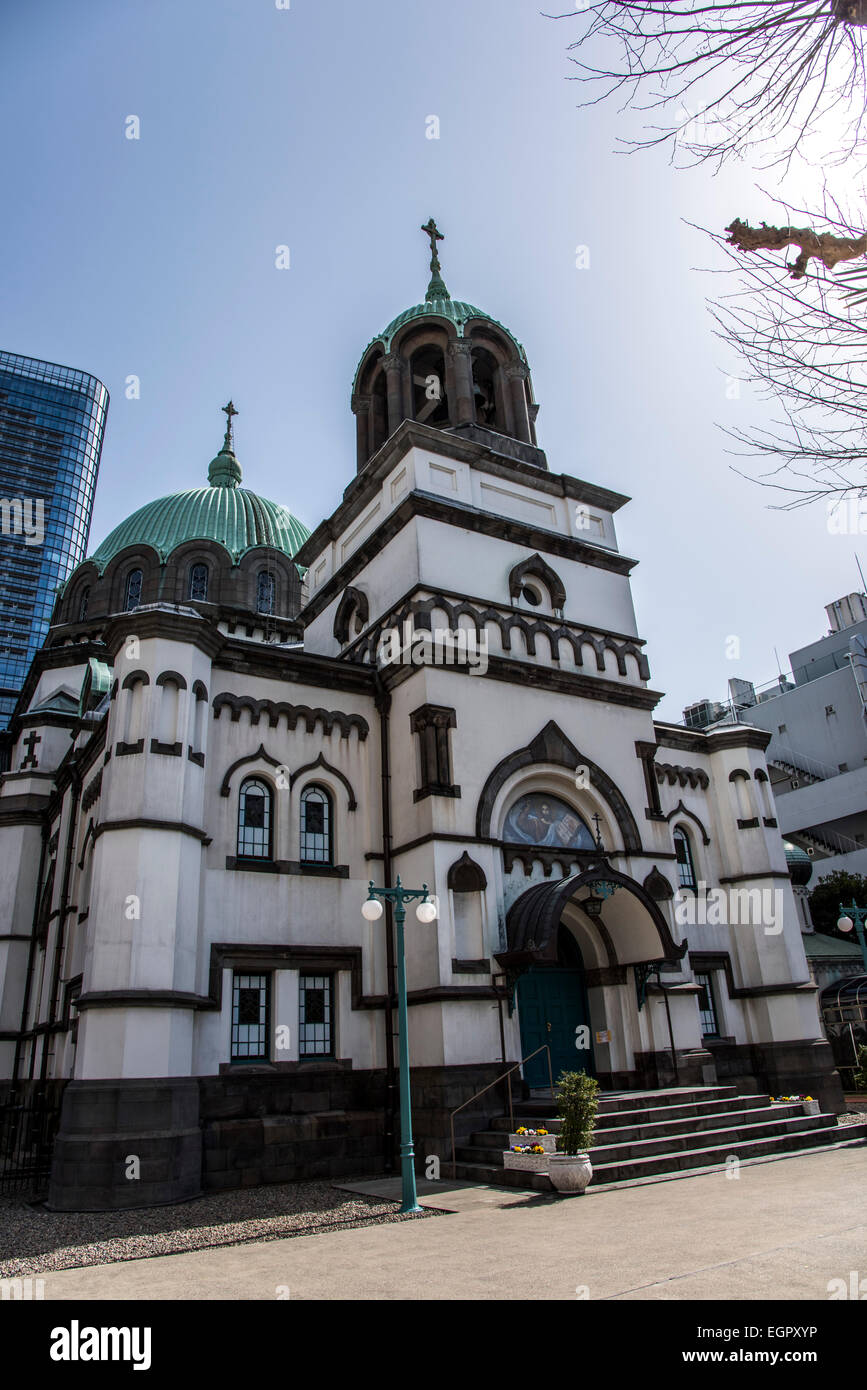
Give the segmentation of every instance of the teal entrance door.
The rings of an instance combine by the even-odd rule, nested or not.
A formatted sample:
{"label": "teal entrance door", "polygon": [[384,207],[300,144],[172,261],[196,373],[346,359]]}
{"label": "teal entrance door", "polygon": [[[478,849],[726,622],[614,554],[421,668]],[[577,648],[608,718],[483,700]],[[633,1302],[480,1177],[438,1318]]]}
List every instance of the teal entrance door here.
{"label": "teal entrance door", "polygon": [[[527,1056],[546,1043],[550,1047],[552,1072],[555,1085],[560,1072],[584,1070],[593,1075],[593,1055],[590,1043],[590,1019],[582,970],[560,967],[533,967],[520,978],[517,991],[522,1043],[522,1056]],[[531,1088],[549,1088],[547,1058],[542,1052],[525,1066],[525,1079]],[[575,1046],[586,1041],[587,1046]],[[579,1031],[585,1029],[584,1038]]]}

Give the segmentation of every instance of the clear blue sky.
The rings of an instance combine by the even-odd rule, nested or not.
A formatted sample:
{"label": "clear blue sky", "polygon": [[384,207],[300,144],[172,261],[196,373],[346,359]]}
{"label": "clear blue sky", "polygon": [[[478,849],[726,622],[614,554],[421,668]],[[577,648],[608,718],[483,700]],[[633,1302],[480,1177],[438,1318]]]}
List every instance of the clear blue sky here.
{"label": "clear blue sky", "polygon": [[[220,408],[231,395],[240,410],[235,439],[246,485],[285,504],[311,527],[335,506],[356,468],[350,384],[363,347],[397,312],[424,297],[427,243],[418,228],[432,213],[448,236],[440,252],[448,288],[507,324],[527,349],[540,411],[537,430],[551,467],[625,492],[635,500],[618,515],[619,545],[640,562],[633,583],[640,633],[648,640],[653,686],[669,693],[659,712],[677,720],[683,705],[705,695],[720,699],[732,674],[767,681],[779,656],[825,632],[824,604],[858,587],[853,538],[829,536],[823,506],[786,514],[768,509],[769,494],[735,475],[716,424],[768,420],[772,407],[725,397],[731,362],[713,336],[704,301],[717,284],[697,268],[715,263],[715,251],[684,219],[721,230],[734,216],[773,220],[748,168],[721,175],[671,169],[663,155],[614,155],[615,109],[580,110],[567,52],[572,21],[551,22],[528,0],[295,0],[283,11],[271,0],[7,0],[0,15],[0,91],[4,209],[0,227],[0,347],[86,369],[104,380],[112,396],[90,549],[126,514],[157,495],[201,484],[223,434]],[[141,400],[124,399],[128,374],[141,378]],[[291,249],[291,270],[275,269],[275,246]],[[440,117],[441,139],[425,139],[426,116]],[[140,117],[141,139],[124,138],[127,116]],[[577,245],[590,247],[590,268],[575,269]],[[740,637],[741,660],[727,660],[725,642]]]}

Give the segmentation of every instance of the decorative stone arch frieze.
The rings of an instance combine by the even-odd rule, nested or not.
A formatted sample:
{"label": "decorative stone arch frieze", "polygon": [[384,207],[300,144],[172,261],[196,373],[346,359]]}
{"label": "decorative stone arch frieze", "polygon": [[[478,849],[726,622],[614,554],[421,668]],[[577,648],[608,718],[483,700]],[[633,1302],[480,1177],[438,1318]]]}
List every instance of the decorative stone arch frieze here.
{"label": "decorative stone arch frieze", "polygon": [[139,685],[146,686],[150,684],[150,678],[148,673],[142,669],[138,669],[128,674],[123,680],[121,689],[126,690],[130,690]]}
{"label": "decorative stone arch frieze", "polygon": [[520,597],[524,583],[527,578],[535,578],[544,586],[548,593],[551,607],[555,610],[563,611],[566,603],[566,591],[562,581],[553,569],[539,554],[535,553],[513,567],[509,575],[509,595],[514,602]]}
{"label": "decorative stone arch frieze", "polygon": [[335,614],[333,632],[335,638],[343,647],[350,639],[350,632],[353,617],[359,622],[362,630],[369,623],[369,602],[366,594],[354,586],[348,586],[342,595]]}
{"label": "decorative stone arch frieze", "polygon": [[227,798],[230,794],[230,786],[232,777],[240,768],[252,763],[263,762],[277,769],[284,765],[277,759],[269,755],[262,743],[255,752],[237,759],[227,770],[223,778],[220,789],[220,795]]}
{"label": "decorative stone arch frieze", "polygon": [[228,692],[223,692],[213,699],[214,718],[219,719],[224,709],[230,709],[232,722],[238,722],[244,709],[250,714],[252,726],[258,725],[263,715],[267,717],[269,726],[277,729],[281,717],[286,719],[288,729],[294,731],[299,722],[303,722],[307,733],[313,733],[318,723],[326,736],[338,729],[341,737],[348,739],[354,728],[360,741],[365,741],[369,732],[369,725],[364,717],[356,713],[349,714],[301,705],[296,706],[288,703],[256,698],[251,696],[236,696]]}
{"label": "decorative stone arch frieze", "polygon": [[728,781],[732,783],[739,779],[751,780],[751,774],[748,770],[741,768],[736,768],[729,775]]}
{"label": "decorative stone arch frieze", "polygon": [[155,684],[158,687],[162,687],[169,683],[175,684],[179,690],[187,690],[187,683],[183,675],[175,671],[170,670],[166,670],[156,677]]}
{"label": "decorative stone arch frieze", "polygon": [[528,656],[537,656],[536,640],[541,636],[546,640],[551,658],[558,659],[561,640],[570,646],[576,667],[584,666],[583,648],[588,645],[594,653],[596,670],[604,674],[606,669],[606,652],[613,652],[619,676],[628,677],[626,657],[631,656],[635,660],[638,680],[650,680],[649,660],[638,644],[628,639],[620,641],[613,637],[568,625],[556,619],[531,619],[523,614],[475,604],[465,599],[453,601],[442,594],[437,593],[423,599],[416,598],[405,601],[398,609],[378,623],[363,637],[350,647],[351,659],[359,663],[374,664],[383,633],[387,630],[403,631],[405,622],[411,621],[418,632],[432,630],[431,614],[436,611],[444,612],[451,630],[456,630],[462,617],[469,618],[479,641],[491,622],[500,630],[503,652],[512,653],[512,632],[521,633]]}
{"label": "decorative stone arch frieze", "polygon": [[639,854],[642,848],[639,830],[625,797],[610,777],[596,764],[580,752],[563,733],[554,721],[550,721],[527,746],[508,755],[490,773],[481,792],[476,812],[476,835],[481,838],[490,838],[492,813],[499,792],[514,774],[538,764],[546,764],[567,768],[574,774],[579,766],[587,768],[591,786],[609,808],[622,836],[624,851]]}
{"label": "decorative stone arch frieze", "polygon": [[193,684],[192,689],[192,695],[197,702],[202,701],[208,702],[208,692],[206,686],[202,681],[197,679]]}
{"label": "decorative stone arch frieze", "polygon": [[702,821],[697,814],[685,806],[682,799],[678,803],[676,807],[664,815],[664,819],[669,823],[676,815],[682,815],[692,820],[701,832],[703,844],[708,847],[711,842],[710,838]]}
{"label": "decorative stone arch frieze", "polygon": [[657,780],[660,784],[667,781],[670,786],[678,785],[684,788],[688,785],[693,789],[700,788],[707,791],[709,784],[709,778],[707,773],[700,769],[679,765],[655,762],[654,767]]}
{"label": "decorative stone arch frieze", "polygon": [[342,771],[334,766],[325,759],[324,755],[320,752],[319,756],[314,760],[295,770],[290,776],[289,783],[290,790],[303,775],[318,769],[325,771],[345,788],[348,798],[347,808],[349,812],[354,812],[357,808],[357,800],[352,786],[349,780]]}

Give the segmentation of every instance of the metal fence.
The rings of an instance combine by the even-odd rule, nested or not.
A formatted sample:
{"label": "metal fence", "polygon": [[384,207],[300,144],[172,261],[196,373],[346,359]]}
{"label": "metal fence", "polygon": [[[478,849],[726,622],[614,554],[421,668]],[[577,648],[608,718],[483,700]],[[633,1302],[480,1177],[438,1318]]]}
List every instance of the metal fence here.
{"label": "metal fence", "polygon": [[55,1137],[60,1119],[60,1095],[32,1090],[29,1094],[11,1093],[0,1102],[0,1193],[14,1193],[38,1196],[47,1192]]}

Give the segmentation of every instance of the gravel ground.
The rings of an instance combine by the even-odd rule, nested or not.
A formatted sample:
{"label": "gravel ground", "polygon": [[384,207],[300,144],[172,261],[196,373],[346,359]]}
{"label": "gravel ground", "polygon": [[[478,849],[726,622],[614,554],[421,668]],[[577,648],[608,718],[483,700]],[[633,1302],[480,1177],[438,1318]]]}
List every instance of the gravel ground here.
{"label": "gravel ground", "polygon": [[311,1181],[232,1190],[172,1206],[117,1213],[57,1213],[13,1197],[0,1197],[0,1277],[20,1277],[67,1268],[143,1258],[203,1248],[355,1228],[369,1225],[434,1217],[443,1213],[427,1210],[420,1216],[399,1214],[399,1203],[339,1191],[328,1183]]}
{"label": "gravel ground", "polygon": [[[340,1191],[327,1182],[300,1182],[211,1194],[184,1204],[119,1213],[57,1213],[15,1197],[0,1197],[0,1278],[29,1276],[55,1270],[177,1253],[189,1250],[318,1233],[444,1215],[429,1209],[420,1216],[401,1216],[398,1203]],[[867,1123],[867,1110],[838,1115],[839,1127]]]}
{"label": "gravel ground", "polygon": [[850,1111],[845,1113],[838,1115],[837,1120],[838,1125],[845,1126],[867,1123],[867,1111]]}

